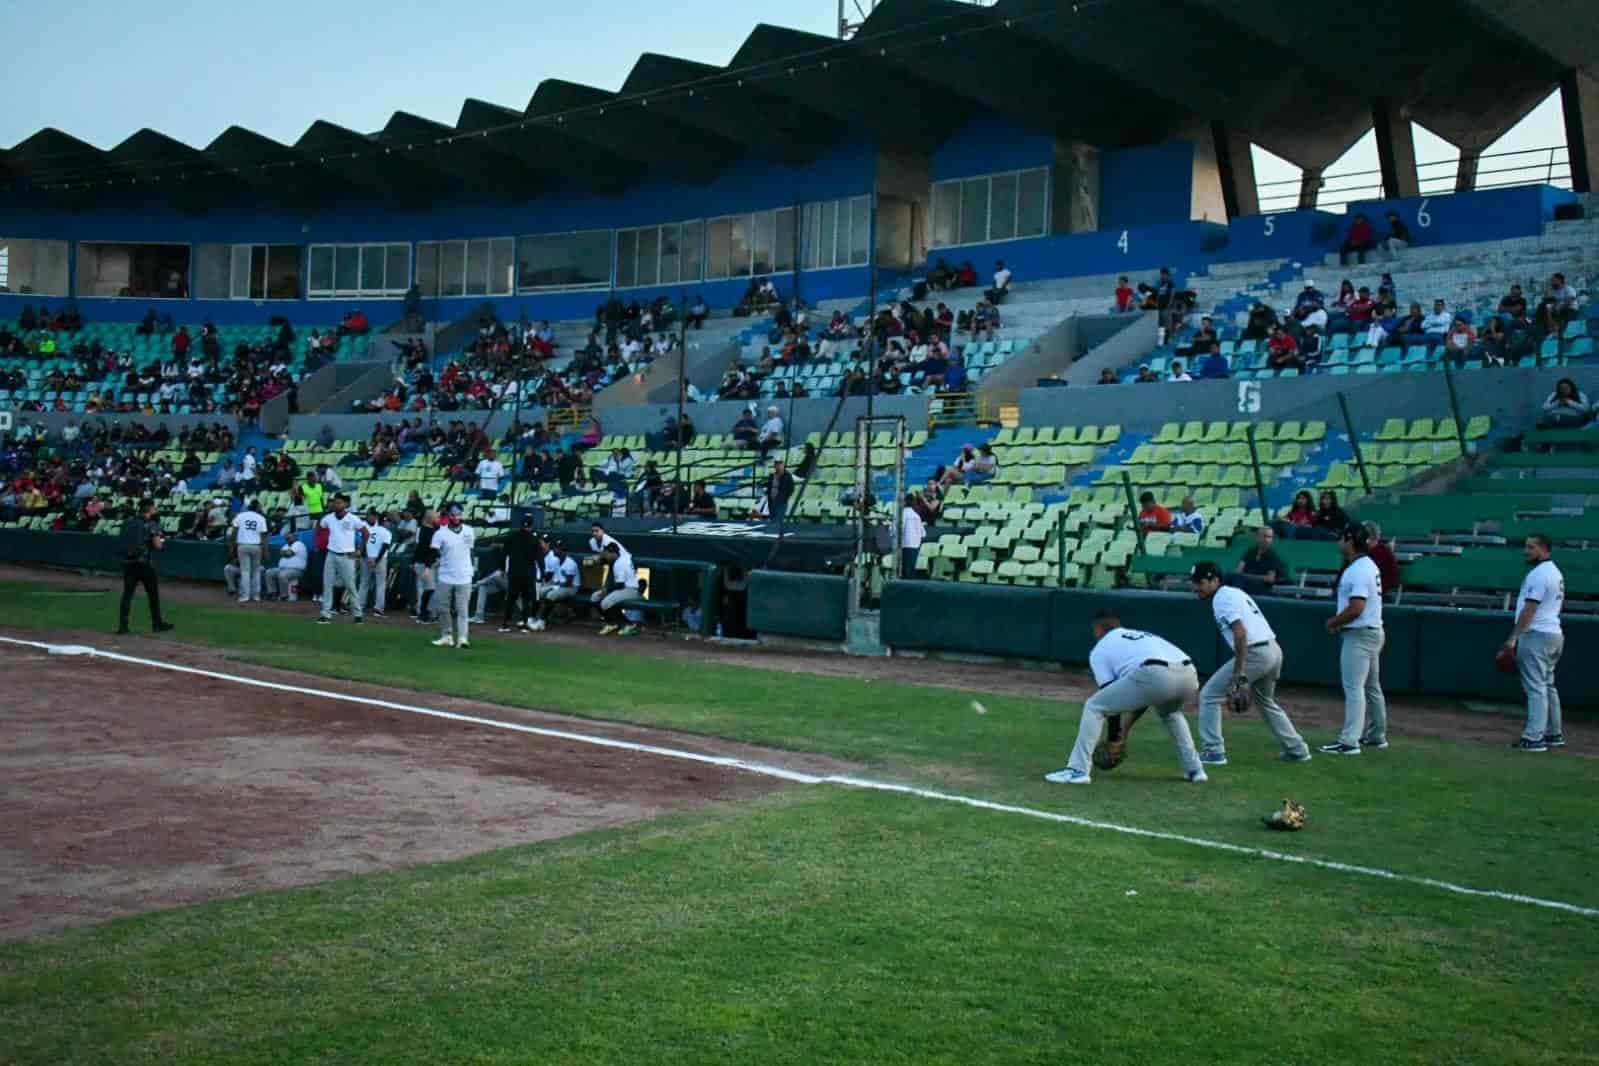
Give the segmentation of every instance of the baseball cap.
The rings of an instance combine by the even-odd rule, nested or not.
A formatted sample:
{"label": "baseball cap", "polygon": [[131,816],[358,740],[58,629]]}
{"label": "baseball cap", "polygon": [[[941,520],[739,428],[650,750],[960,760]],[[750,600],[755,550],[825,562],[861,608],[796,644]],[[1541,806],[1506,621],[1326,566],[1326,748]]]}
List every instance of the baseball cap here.
{"label": "baseball cap", "polygon": [[1222,580],[1222,573],[1215,562],[1207,560],[1196,562],[1191,573],[1191,580],[1196,582],[1206,580]]}
{"label": "baseball cap", "polygon": [[520,523],[521,527],[525,529],[531,528],[534,525],[532,516],[528,514],[524,514]]}

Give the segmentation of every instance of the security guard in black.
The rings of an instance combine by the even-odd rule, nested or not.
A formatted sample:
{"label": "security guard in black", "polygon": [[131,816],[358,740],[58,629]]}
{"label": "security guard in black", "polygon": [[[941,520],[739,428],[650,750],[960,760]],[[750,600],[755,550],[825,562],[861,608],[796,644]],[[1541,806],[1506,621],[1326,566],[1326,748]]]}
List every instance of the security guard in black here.
{"label": "security guard in black", "polygon": [[139,503],[138,512],[124,524],[119,543],[124,581],[124,590],[120,605],[119,635],[129,633],[129,613],[136,588],[142,583],[148,600],[153,630],[158,633],[175,628],[163,620],[160,608],[158,575],[154,565],[154,554],[164,546],[164,539],[156,514],[156,508],[153,500],[145,499]]}

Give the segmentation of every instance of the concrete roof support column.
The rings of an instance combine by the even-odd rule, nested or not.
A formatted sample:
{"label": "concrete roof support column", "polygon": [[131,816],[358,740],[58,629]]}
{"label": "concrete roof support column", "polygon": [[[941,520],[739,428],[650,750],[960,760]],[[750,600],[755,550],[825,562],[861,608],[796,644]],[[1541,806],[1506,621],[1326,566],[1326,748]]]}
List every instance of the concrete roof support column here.
{"label": "concrete roof support column", "polygon": [[1311,167],[1307,166],[1302,168],[1301,183],[1298,208],[1304,210],[1314,209],[1317,205],[1322,184],[1323,166]]}
{"label": "concrete roof support column", "polygon": [[1580,193],[1595,192],[1594,180],[1599,177],[1599,80],[1584,70],[1572,68],[1564,71],[1560,78],[1561,96],[1573,189]]}
{"label": "concrete roof support column", "polygon": [[1420,193],[1413,132],[1408,114],[1387,100],[1379,97],[1372,105],[1373,126],[1378,151],[1383,190],[1385,198],[1416,197]]}
{"label": "concrete roof support column", "polygon": [[1228,219],[1260,213],[1259,198],[1250,140],[1238,130],[1221,120],[1211,122],[1211,131],[1225,209]]}
{"label": "concrete roof support column", "polygon": [[1455,192],[1468,192],[1474,189],[1478,173],[1481,155],[1481,148],[1470,149],[1462,147],[1457,166],[1457,170]]}

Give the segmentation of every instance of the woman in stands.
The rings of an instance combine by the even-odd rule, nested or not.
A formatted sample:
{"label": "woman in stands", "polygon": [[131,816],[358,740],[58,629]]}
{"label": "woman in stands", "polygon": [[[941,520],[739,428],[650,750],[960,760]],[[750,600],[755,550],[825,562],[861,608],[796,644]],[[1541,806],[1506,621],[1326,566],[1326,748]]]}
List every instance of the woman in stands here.
{"label": "woman in stands", "polygon": [[1279,533],[1287,539],[1307,536],[1314,526],[1316,514],[1311,495],[1308,491],[1302,490],[1296,493],[1292,505],[1281,521]]}
{"label": "woman in stands", "polygon": [[1324,539],[1338,539],[1350,524],[1348,516],[1338,504],[1336,493],[1330,490],[1324,490],[1320,495],[1319,503],[1314,516],[1314,529]]}
{"label": "woman in stands", "polygon": [[1568,377],[1558,380],[1555,389],[1543,404],[1539,425],[1545,428],[1578,428],[1585,424],[1592,415],[1594,410],[1587,397],[1578,388],[1574,380]]}

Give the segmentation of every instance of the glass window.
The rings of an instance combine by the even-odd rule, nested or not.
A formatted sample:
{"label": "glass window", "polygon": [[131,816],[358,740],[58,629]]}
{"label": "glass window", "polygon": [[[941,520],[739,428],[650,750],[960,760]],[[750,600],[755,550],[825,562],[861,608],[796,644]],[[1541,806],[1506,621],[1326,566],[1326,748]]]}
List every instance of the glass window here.
{"label": "glass window", "polygon": [[310,247],[308,277],[308,291],[313,295],[331,295],[333,287],[334,265],[334,247],[327,245],[314,245]]}
{"label": "glass window", "polygon": [[653,285],[659,282],[660,227],[649,227],[638,232],[638,285]]}
{"label": "glass window", "polygon": [[353,295],[359,292],[361,287],[361,250],[359,246],[337,246],[335,250],[334,281],[335,292],[342,295]]}
{"label": "glass window", "polygon": [[853,198],[850,202],[850,213],[851,217],[849,263],[853,265],[865,265],[869,262],[870,239],[870,198],[866,196]]}
{"label": "glass window", "polygon": [[385,289],[385,278],[386,256],[384,249],[359,249],[353,249],[359,257],[360,264],[359,277],[359,291],[366,292],[381,291]]}
{"label": "glass window", "polygon": [[[411,251],[409,243],[391,243],[386,246],[386,261],[385,280],[386,294],[393,296],[403,296],[410,285],[410,257]],[[369,251],[373,250],[378,246],[369,246]]]}
{"label": "glass window", "polygon": [[730,221],[729,252],[729,276],[751,276],[753,257],[752,246],[753,228],[751,216],[735,216]]}
{"label": "glass window", "polygon": [[463,242],[466,248],[465,294],[469,296],[483,296],[488,294],[489,272],[489,241],[481,239]]}
{"label": "glass window", "polygon": [[698,281],[702,276],[702,270],[705,224],[699,220],[682,224],[682,267],[680,280],[685,282]]}
{"label": "glass window", "polygon": [[[479,239],[418,242],[417,285],[420,295],[429,298],[510,294],[513,288],[514,238],[477,238]],[[395,277],[406,277],[408,263],[402,258],[396,260],[395,251],[406,252],[406,246],[390,246],[388,270],[390,289],[406,288],[395,284]]]}
{"label": "glass window", "polygon": [[866,264],[870,224],[869,197],[862,196],[843,200],[807,204],[804,208],[802,262],[808,270]]}
{"label": "glass window", "polygon": [[28,239],[9,239],[0,237],[0,293],[52,296],[65,296],[68,292],[68,241]]}
{"label": "glass window", "polygon": [[226,299],[230,297],[230,282],[233,247],[225,244],[202,244],[195,247],[194,256],[194,296],[199,299]]}
{"label": "glass window", "polygon": [[300,247],[293,245],[267,246],[267,299],[273,300],[288,299],[298,299],[300,295]]}
{"label": "glass window", "polygon": [[[314,299],[352,296],[401,297],[409,286],[411,245],[397,242],[384,244],[312,245],[309,250],[307,296]],[[294,246],[265,246],[266,255],[259,280],[265,291],[297,292],[299,249]]]}
{"label": "glass window", "polygon": [[755,275],[763,275],[771,273],[774,269],[775,217],[772,212],[759,212],[752,216],[750,228],[750,241],[752,252],[752,268]]}
{"label": "glass window", "polygon": [[705,276],[709,279],[719,279],[731,276],[731,249],[732,219],[715,219],[707,222],[707,267]]}
{"label": "glass window", "polygon": [[994,241],[1013,239],[1016,233],[1017,174],[995,176],[990,183],[990,219],[989,238]]}
{"label": "glass window", "polygon": [[555,289],[593,289],[610,287],[612,275],[612,232],[608,230],[592,230],[570,233],[523,236],[518,243],[518,291],[525,292]]}
{"label": "glass window", "polygon": [[969,179],[962,183],[961,200],[961,243],[980,243],[988,240],[988,178]]}
{"label": "glass window", "polygon": [[933,186],[933,226],[932,243],[936,246],[946,246],[959,244],[959,223],[960,187],[959,183],[940,183]]}
{"label": "glass window", "polygon": [[490,242],[490,265],[489,290],[491,295],[510,295],[514,289],[515,243],[513,237],[493,238]]}
{"label": "glass window", "polygon": [[775,245],[773,261],[775,271],[793,271],[795,264],[795,212],[792,208],[775,211]]}
{"label": "glass window", "polygon": [[190,246],[174,244],[131,244],[100,242],[81,242],[78,247],[77,295],[84,297],[155,299],[184,299],[190,296]]}
{"label": "glass window", "polygon": [[440,246],[438,242],[418,242],[416,252],[416,283],[422,296],[426,298],[436,298],[439,294],[440,275],[439,270]]}
{"label": "glass window", "polygon": [[466,256],[466,243],[461,241],[440,242],[439,249],[439,297],[460,297],[466,294],[465,260]]}
{"label": "glass window", "polygon": [[681,240],[682,226],[674,224],[659,227],[660,233],[660,283],[665,284],[678,283],[681,279]]}
{"label": "glass window", "polygon": [[615,284],[619,287],[630,287],[638,284],[637,275],[638,230],[622,230],[617,232],[616,241],[616,261]]}
{"label": "glass window", "polygon": [[1018,222],[1016,235],[1020,237],[1041,236],[1047,231],[1047,190],[1046,172],[1043,168],[1021,172],[1018,176],[1019,183],[1018,200]]}

